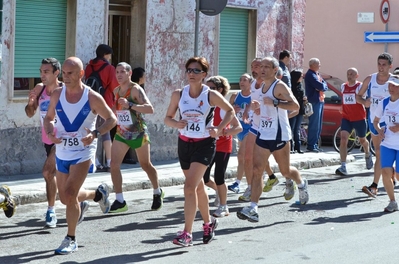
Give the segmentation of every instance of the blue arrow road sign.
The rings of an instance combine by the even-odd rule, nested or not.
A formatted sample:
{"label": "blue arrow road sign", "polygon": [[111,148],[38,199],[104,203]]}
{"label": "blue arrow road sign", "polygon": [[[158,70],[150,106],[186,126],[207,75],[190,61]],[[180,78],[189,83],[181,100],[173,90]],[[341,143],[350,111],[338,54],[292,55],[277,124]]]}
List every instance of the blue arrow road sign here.
{"label": "blue arrow road sign", "polygon": [[399,32],[364,32],[364,42],[369,43],[386,43],[399,42]]}

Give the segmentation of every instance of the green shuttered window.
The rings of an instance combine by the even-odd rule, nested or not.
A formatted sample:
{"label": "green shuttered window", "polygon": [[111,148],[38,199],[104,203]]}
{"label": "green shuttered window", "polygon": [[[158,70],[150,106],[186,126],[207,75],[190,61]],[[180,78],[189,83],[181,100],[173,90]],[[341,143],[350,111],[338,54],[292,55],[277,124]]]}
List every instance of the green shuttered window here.
{"label": "green shuttered window", "polygon": [[48,57],[55,57],[62,63],[65,57],[66,27],[67,0],[17,0],[16,5],[15,47],[15,59],[14,78],[29,78],[40,77],[39,70],[42,59]]}
{"label": "green shuttered window", "polygon": [[248,40],[248,27],[249,15],[248,10],[235,8],[225,8],[220,15],[220,41],[219,48],[220,46],[219,55],[219,74],[227,78],[230,83],[238,83],[241,75],[247,71],[247,62]]}

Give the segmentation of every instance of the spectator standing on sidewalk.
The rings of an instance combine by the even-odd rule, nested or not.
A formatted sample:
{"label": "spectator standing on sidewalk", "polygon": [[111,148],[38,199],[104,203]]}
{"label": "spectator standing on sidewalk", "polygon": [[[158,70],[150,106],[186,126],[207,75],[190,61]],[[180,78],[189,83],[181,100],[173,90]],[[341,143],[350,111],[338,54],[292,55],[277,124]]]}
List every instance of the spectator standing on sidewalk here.
{"label": "spectator standing on sidewalk", "polygon": [[313,114],[309,118],[308,131],[307,150],[314,152],[320,152],[318,144],[322,128],[322,124],[324,105],[324,93],[328,88],[327,84],[320,74],[319,71],[321,65],[319,58],[311,58],[309,61],[309,69],[305,76],[305,84],[306,94],[308,101],[312,104],[313,110]]}
{"label": "spectator standing on sidewalk", "polygon": [[277,78],[282,80],[289,88],[292,88],[291,77],[290,72],[288,68],[291,58],[291,52],[288,50],[283,50],[279,55],[279,67],[281,68],[282,72],[282,76],[280,79],[277,73]]}
{"label": "spectator standing on sidewalk", "polygon": [[356,101],[356,94],[358,94],[362,86],[361,82],[357,81],[358,76],[358,72],[356,68],[349,68],[347,71],[347,82],[341,85],[341,90],[343,99],[342,110],[342,116],[340,140],[340,150],[341,166],[334,172],[338,175],[347,175],[346,164],[348,136],[354,128],[355,130],[365,153],[366,168],[370,170],[373,166],[372,156],[369,150],[369,143],[365,136],[367,131],[366,114],[364,106]]}
{"label": "spectator standing on sidewalk", "polygon": [[[114,103],[114,99],[113,90],[119,85],[116,79],[115,69],[114,66],[109,63],[111,59],[113,52],[112,48],[108,45],[104,44],[100,44],[96,49],[96,58],[92,59],[87,66],[85,70],[85,75],[86,81],[95,70],[99,74],[104,91],[103,96],[108,106],[112,109]],[[110,166],[111,158],[111,148],[112,146],[111,135],[109,131],[101,136],[102,145],[105,151],[106,160],[106,164],[101,164],[102,161],[96,161],[97,165],[97,171],[100,172],[108,171]],[[104,121],[100,117],[97,122],[97,126],[100,126]]]}
{"label": "spectator standing on sidewalk", "polygon": [[[192,234],[194,221],[197,210],[199,208],[203,221],[203,243],[207,244],[213,240],[218,223],[217,217],[212,219],[209,213],[209,200],[204,185],[203,177],[215,154],[216,144],[216,138],[222,135],[224,129],[231,121],[234,117],[234,109],[224,97],[218,92],[212,90],[202,83],[209,69],[209,64],[205,58],[201,57],[192,57],[185,63],[185,69],[189,84],[184,87],[173,92],[171,98],[164,122],[167,126],[179,129],[178,148],[178,154],[181,167],[185,176],[184,193],[185,198],[184,207],[184,212],[185,224],[183,232],[179,232],[173,243],[182,246],[193,246],[193,240]],[[214,108],[216,105],[226,112],[224,118],[217,127],[209,128],[213,123]],[[178,109],[180,118],[177,120],[175,119]]]}
{"label": "spectator standing on sidewalk", "polygon": [[[83,84],[82,79],[84,75],[83,64],[79,58],[75,57],[69,57],[64,62],[62,68],[62,73],[65,87],[60,88],[53,91],[47,113],[44,119],[44,128],[48,137],[56,147],[56,171],[57,185],[61,202],[66,205],[66,217],[68,228],[66,236],[59,247],[55,250],[55,254],[69,254],[78,250],[78,244],[75,236],[77,226],[81,213],[81,209],[79,205],[80,200],[92,199],[100,204],[101,209],[103,213],[107,213],[110,207],[108,199],[108,188],[105,184],[101,184],[96,191],[88,191],[81,188],[87,176],[88,172],[94,169],[97,138],[111,129],[116,123],[116,118],[112,111],[106,104],[102,97],[87,86]],[[104,119],[104,123],[96,129],[95,125],[98,114]],[[57,122],[54,121],[57,116]]]}
{"label": "spectator standing on sidewalk", "polygon": [[[381,170],[380,147],[382,138],[378,136],[378,132],[374,127],[373,123],[378,106],[382,101],[385,98],[390,96],[388,88],[388,81],[393,81],[397,79],[390,73],[390,69],[392,68],[393,58],[391,54],[387,53],[383,53],[378,56],[377,61],[378,72],[370,75],[366,77],[361,88],[356,96],[356,100],[367,108],[369,108],[368,125],[371,135],[375,151],[374,176],[372,184],[369,186],[363,186],[362,191],[371,197],[376,198],[378,190],[378,185],[381,175]],[[362,98],[366,95],[366,99]]]}
{"label": "spectator standing on sidewalk", "polygon": [[307,99],[304,88],[302,86],[303,75],[302,71],[298,70],[294,70],[290,73],[291,75],[292,86],[291,89],[293,94],[298,102],[299,106],[299,111],[297,115],[289,119],[290,125],[293,135],[292,143],[291,148],[291,153],[296,151],[296,152],[301,154],[305,153],[301,150],[300,129],[302,123],[304,112],[304,103]]}

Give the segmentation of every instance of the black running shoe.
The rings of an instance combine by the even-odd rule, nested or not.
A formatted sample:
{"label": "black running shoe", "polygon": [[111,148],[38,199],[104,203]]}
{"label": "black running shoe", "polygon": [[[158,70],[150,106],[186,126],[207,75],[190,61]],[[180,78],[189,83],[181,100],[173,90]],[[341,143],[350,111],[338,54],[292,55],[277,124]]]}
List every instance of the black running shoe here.
{"label": "black running shoe", "polygon": [[203,227],[204,232],[203,235],[203,243],[206,244],[210,243],[214,238],[215,236],[215,232],[214,232],[218,225],[218,221],[217,218],[212,217],[211,223],[205,224],[204,222]]}
{"label": "black running shoe", "polygon": [[161,188],[161,194],[154,194],[153,197],[153,202],[151,208],[151,209],[156,211],[157,210],[161,209],[161,208],[163,204],[163,199],[165,194],[163,190]]}
{"label": "black running shoe", "polygon": [[16,207],[14,199],[11,196],[11,192],[8,186],[4,185],[0,187],[0,195],[1,193],[4,197],[4,202],[0,204],[0,208],[2,208],[7,218],[11,218],[14,215]]}
{"label": "black running shoe", "polygon": [[126,201],[123,201],[123,203],[121,203],[117,200],[115,200],[111,206],[110,211],[109,209],[109,213],[117,213],[124,212],[128,210],[128,205],[127,207]]}

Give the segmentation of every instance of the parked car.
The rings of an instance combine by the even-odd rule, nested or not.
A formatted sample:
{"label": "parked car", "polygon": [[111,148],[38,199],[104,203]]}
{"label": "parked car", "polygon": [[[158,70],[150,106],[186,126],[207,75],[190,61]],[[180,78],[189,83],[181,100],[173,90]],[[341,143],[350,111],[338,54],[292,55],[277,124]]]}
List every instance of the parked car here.
{"label": "parked car", "polygon": [[[328,83],[328,89],[325,93],[325,100],[323,116],[323,123],[322,127],[321,136],[323,142],[330,141],[333,139],[334,134],[337,129],[341,124],[342,115],[340,111],[342,104],[342,94],[340,89],[342,84],[345,82],[340,79],[329,75],[322,74],[323,79]],[[305,122],[309,122],[306,118]],[[304,88],[305,86],[304,82],[303,84]]]}

